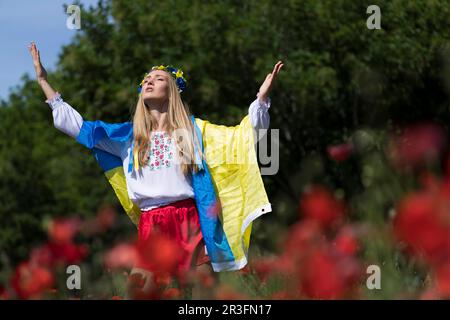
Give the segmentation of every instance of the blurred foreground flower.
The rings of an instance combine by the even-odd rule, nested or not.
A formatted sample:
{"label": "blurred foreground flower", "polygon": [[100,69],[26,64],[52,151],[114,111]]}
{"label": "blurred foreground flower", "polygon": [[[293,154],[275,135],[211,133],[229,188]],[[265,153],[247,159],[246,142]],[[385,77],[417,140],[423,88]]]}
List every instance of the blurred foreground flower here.
{"label": "blurred foreground flower", "polygon": [[341,162],[347,160],[353,152],[354,151],[354,147],[352,143],[348,142],[349,143],[345,143],[337,145],[331,145],[327,147],[327,152],[329,157],[333,160],[337,162]]}
{"label": "blurred foreground flower", "polygon": [[105,253],[104,258],[104,263],[107,268],[114,269],[127,268],[132,268],[136,263],[138,259],[138,251],[135,244],[127,243],[120,243],[109,250]]}
{"label": "blurred foreground flower", "polygon": [[174,241],[162,233],[154,233],[145,241],[138,243],[138,249],[139,253],[138,258],[138,264],[155,273],[164,273],[177,274],[177,269],[180,263],[183,253],[182,248],[179,248],[175,241]]}
{"label": "blurred foreground flower", "polygon": [[79,245],[72,243],[54,243],[50,242],[34,249],[33,250],[30,256],[30,260],[36,263],[36,264],[52,268],[58,265],[76,264],[84,260],[88,253],[88,249],[86,245]]}
{"label": "blurred foreground flower", "polygon": [[356,283],[357,285],[361,272],[360,267],[355,258],[342,256],[328,248],[316,250],[309,256],[305,259],[304,264],[298,269],[300,281],[299,284],[301,292],[310,298],[317,299],[340,299],[348,297],[349,292]]}
{"label": "blurred foreground flower", "polygon": [[325,187],[314,185],[307,190],[300,199],[300,213],[304,214],[305,218],[316,221],[320,226],[326,229],[335,226],[341,222],[345,211],[345,207],[342,201],[335,198],[331,192],[327,189]]}
{"label": "blurred foreground flower", "polygon": [[266,283],[273,276],[281,276],[285,279],[286,290],[278,292],[273,298],[287,297],[292,298],[329,299],[340,299],[354,297],[358,294],[356,288],[360,282],[362,275],[362,265],[356,257],[359,250],[357,235],[352,225],[343,225],[345,206],[343,202],[335,198],[327,188],[320,186],[313,186],[301,197],[300,206],[303,218],[291,227],[283,244],[283,254],[279,257],[267,258],[258,260],[252,263],[252,269],[262,282]]}
{"label": "blurred foreground flower", "polygon": [[124,268],[128,269],[135,268],[141,272],[130,275],[128,282],[128,292],[131,298],[136,299],[153,299],[176,298],[180,297],[181,293],[168,287],[174,280],[178,280],[183,286],[186,275],[180,274],[179,267],[183,252],[174,241],[163,234],[155,232],[145,241],[140,241],[133,243],[120,243],[108,251],[104,256],[104,264],[107,268],[115,270]]}
{"label": "blurred foreground flower", "polygon": [[410,168],[414,168],[427,163],[435,161],[442,152],[446,143],[446,132],[439,126],[432,123],[424,123],[409,126],[404,129],[403,133],[391,135],[388,145],[388,155],[395,167],[399,169]]}
{"label": "blurred foreground flower", "polygon": [[433,297],[450,298],[450,191],[450,181],[447,176],[441,181],[428,174],[424,184],[425,188],[407,195],[397,203],[396,215],[393,221],[394,234],[397,240],[405,244],[408,252],[427,264],[430,268],[434,283],[424,297]]}
{"label": "blurred foreground flower", "polygon": [[50,289],[54,283],[54,279],[53,275],[49,269],[28,262],[24,262],[17,267],[15,272],[11,280],[11,285],[18,297],[22,299],[35,299],[39,298],[44,294],[46,290]]}
{"label": "blurred foreground flower", "polygon": [[113,226],[117,218],[117,212],[113,207],[108,205],[109,206],[103,206],[97,213],[95,217],[87,220],[83,222],[82,228],[82,232],[87,235],[91,236],[103,233],[109,229]]}
{"label": "blurred foreground flower", "polygon": [[25,299],[33,299],[40,298],[46,293],[53,294],[58,291],[53,290],[49,290],[55,282],[54,276],[57,268],[71,264],[79,263],[84,260],[88,253],[87,245],[76,245],[73,241],[76,235],[81,231],[82,225],[82,221],[78,218],[57,218],[50,222],[47,229],[49,241],[42,245],[33,249],[30,254],[28,261],[19,264],[16,269],[10,280],[11,287],[18,298]]}
{"label": "blurred foreground flower", "polygon": [[82,223],[79,218],[58,218],[53,220],[49,224],[48,231],[48,235],[52,242],[57,243],[70,243],[78,232],[81,230]]}

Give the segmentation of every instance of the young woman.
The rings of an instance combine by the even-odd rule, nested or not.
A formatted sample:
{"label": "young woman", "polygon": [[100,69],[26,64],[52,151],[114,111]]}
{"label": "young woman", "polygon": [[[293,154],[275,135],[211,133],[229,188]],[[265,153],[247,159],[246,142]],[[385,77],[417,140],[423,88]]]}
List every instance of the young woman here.
{"label": "young woman", "polygon": [[[138,227],[138,242],[144,243],[156,232],[161,232],[171,238],[180,248],[180,258],[177,266],[179,273],[204,268],[215,271],[239,270],[246,265],[252,220],[271,210],[264,188],[257,164],[254,146],[254,129],[268,129],[270,118],[268,112],[270,105],[269,93],[275,79],[283,65],[281,61],[275,64],[272,73],[268,74],[257,95],[257,99],[250,104],[249,113],[238,126],[230,127],[215,125],[192,116],[187,106],[182,100],[180,94],[187,85],[182,70],[167,66],[153,67],[146,75],[139,86],[138,102],[132,116],[132,122],[110,124],[100,121],[87,121],[50,86],[35,43],[29,45],[38,81],[52,110],[55,127],[92,150],[127,213]],[[133,270],[146,269],[139,265]]]}

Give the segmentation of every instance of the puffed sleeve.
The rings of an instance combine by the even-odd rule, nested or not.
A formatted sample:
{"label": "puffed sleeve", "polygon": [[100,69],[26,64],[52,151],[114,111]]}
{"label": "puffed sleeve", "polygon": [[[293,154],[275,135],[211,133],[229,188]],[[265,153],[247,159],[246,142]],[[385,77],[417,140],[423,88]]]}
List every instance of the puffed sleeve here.
{"label": "puffed sleeve", "polygon": [[[268,129],[270,124],[270,116],[268,111],[272,100],[268,97],[266,101],[260,101],[259,98],[252,102],[249,108],[249,114],[251,123],[254,129],[258,130],[259,129]],[[259,139],[261,139],[262,135],[258,135]]]}
{"label": "puffed sleeve", "polygon": [[[57,92],[54,97],[45,101],[52,110],[53,119],[55,128],[56,128],[69,136],[76,139],[79,135],[84,122],[83,118],[78,111],[62,99],[61,95]],[[97,148],[120,157],[122,153],[124,144],[112,141],[106,137],[96,143],[95,148]]]}

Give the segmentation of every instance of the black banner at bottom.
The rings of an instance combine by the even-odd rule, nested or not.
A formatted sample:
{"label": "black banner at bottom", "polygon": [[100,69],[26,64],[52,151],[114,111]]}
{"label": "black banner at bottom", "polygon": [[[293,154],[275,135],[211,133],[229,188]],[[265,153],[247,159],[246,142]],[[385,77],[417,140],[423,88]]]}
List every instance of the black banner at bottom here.
{"label": "black banner at bottom", "polygon": [[125,300],[119,301],[97,300],[59,300],[25,301],[13,300],[11,301],[0,301],[0,309],[4,315],[10,314],[20,318],[20,315],[28,313],[33,316],[42,316],[47,319],[54,317],[60,319],[70,318],[83,320],[94,317],[102,319],[116,318],[129,319],[177,319],[281,319],[307,319],[325,316],[332,317],[345,316],[345,319],[354,318],[361,319],[377,317],[382,318],[397,312],[404,317],[409,315],[430,317],[434,313],[446,312],[450,307],[450,301],[424,301],[402,300],[389,301],[373,300],[346,301],[290,300],[181,300],[139,301]]}

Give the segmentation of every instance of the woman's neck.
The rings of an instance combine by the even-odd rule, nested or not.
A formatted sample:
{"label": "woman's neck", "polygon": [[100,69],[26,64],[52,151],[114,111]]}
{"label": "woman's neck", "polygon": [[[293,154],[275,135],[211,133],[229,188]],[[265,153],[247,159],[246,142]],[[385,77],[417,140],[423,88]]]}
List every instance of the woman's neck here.
{"label": "woman's neck", "polygon": [[168,104],[167,103],[163,103],[151,102],[146,101],[145,104],[149,111],[153,119],[156,121],[157,125],[152,131],[166,131],[166,121],[168,108]]}
{"label": "woman's neck", "polygon": [[157,126],[151,131],[166,131],[167,128],[166,123],[167,111],[161,112],[158,110],[150,110],[151,116],[152,114],[153,119],[155,119],[157,123]]}

